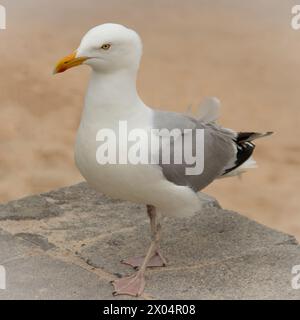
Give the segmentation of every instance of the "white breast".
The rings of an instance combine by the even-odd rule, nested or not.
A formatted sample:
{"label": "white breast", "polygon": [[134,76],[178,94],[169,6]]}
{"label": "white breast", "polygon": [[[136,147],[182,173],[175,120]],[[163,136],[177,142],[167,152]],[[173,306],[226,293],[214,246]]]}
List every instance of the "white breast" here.
{"label": "white breast", "polygon": [[[96,157],[97,149],[101,143],[96,141],[97,132],[101,129],[111,129],[116,132],[117,142],[116,148],[118,149],[118,133],[119,119],[114,119],[110,116],[105,118],[105,113],[97,119],[92,119],[84,114],[78,131],[75,148],[75,161],[81,173],[91,186],[98,191],[106,194],[112,197],[124,199],[139,202],[144,202],[145,192],[144,188],[147,189],[163,177],[158,167],[146,165],[116,164],[98,164]],[[136,114],[127,120],[128,126],[128,130],[137,126],[146,130],[150,127],[150,119],[146,113],[140,112],[140,114]]]}

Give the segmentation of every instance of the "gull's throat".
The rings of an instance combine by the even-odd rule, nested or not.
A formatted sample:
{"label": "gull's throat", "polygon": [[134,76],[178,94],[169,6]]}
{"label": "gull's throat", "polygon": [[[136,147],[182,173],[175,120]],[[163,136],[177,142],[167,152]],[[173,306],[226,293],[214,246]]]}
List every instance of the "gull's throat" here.
{"label": "gull's throat", "polygon": [[87,92],[85,104],[88,107],[100,109],[103,111],[109,109],[111,113],[113,110],[117,111],[118,109],[121,113],[125,109],[130,109],[135,106],[140,104],[141,102],[140,98],[137,92],[136,85],[136,73],[130,70],[120,70],[115,72],[109,73],[102,73],[93,71],[92,73]]}
{"label": "gull's throat", "polygon": [[143,103],[138,94],[136,86],[136,73],[131,70],[120,70],[113,73],[102,73],[93,71],[91,77],[85,99],[85,104],[81,120],[81,124],[86,127],[94,127],[93,131],[103,128],[116,128],[120,121],[127,121],[128,125],[133,128],[143,126],[149,126],[152,118],[152,110]]}

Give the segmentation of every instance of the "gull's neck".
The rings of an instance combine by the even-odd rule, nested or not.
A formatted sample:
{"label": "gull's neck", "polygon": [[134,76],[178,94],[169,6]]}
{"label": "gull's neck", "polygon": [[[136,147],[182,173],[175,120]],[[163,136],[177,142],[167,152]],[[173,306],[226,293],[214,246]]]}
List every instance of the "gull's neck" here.
{"label": "gull's neck", "polygon": [[135,70],[119,70],[112,73],[101,73],[96,71],[92,71],[91,77],[88,88],[85,103],[84,115],[90,118],[95,117],[99,114],[99,119],[116,119],[114,120],[125,118],[133,114],[141,111],[147,108],[138,95],[136,87],[136,82],[137,74]]}

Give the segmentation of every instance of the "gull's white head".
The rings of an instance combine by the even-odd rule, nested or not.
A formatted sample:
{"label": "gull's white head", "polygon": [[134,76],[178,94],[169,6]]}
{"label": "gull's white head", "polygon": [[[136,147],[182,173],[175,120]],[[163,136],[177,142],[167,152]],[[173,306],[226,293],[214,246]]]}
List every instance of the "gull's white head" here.
{"label": "gull's white head", "polygon": [[117,24],[108,23],[93,28],[84,36],[77,50],[68,56],[58,62],[53,73],[61,73],[73,67],[83,64],[91,66],[94,71],[106,73],[122,69],[130,69],[137,70],[142,53],[142,43],[140,37],[136,32],[121,25]]}

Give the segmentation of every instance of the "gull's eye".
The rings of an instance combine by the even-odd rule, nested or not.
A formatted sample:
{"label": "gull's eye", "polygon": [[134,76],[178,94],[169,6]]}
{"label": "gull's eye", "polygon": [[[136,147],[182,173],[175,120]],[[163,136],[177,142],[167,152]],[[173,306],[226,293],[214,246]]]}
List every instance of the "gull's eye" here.
{"label": "gull's eye", "polygon": [[101,49],[105,50],[109,50],[111,46],[110,44],[103,44],[101,47]]}

